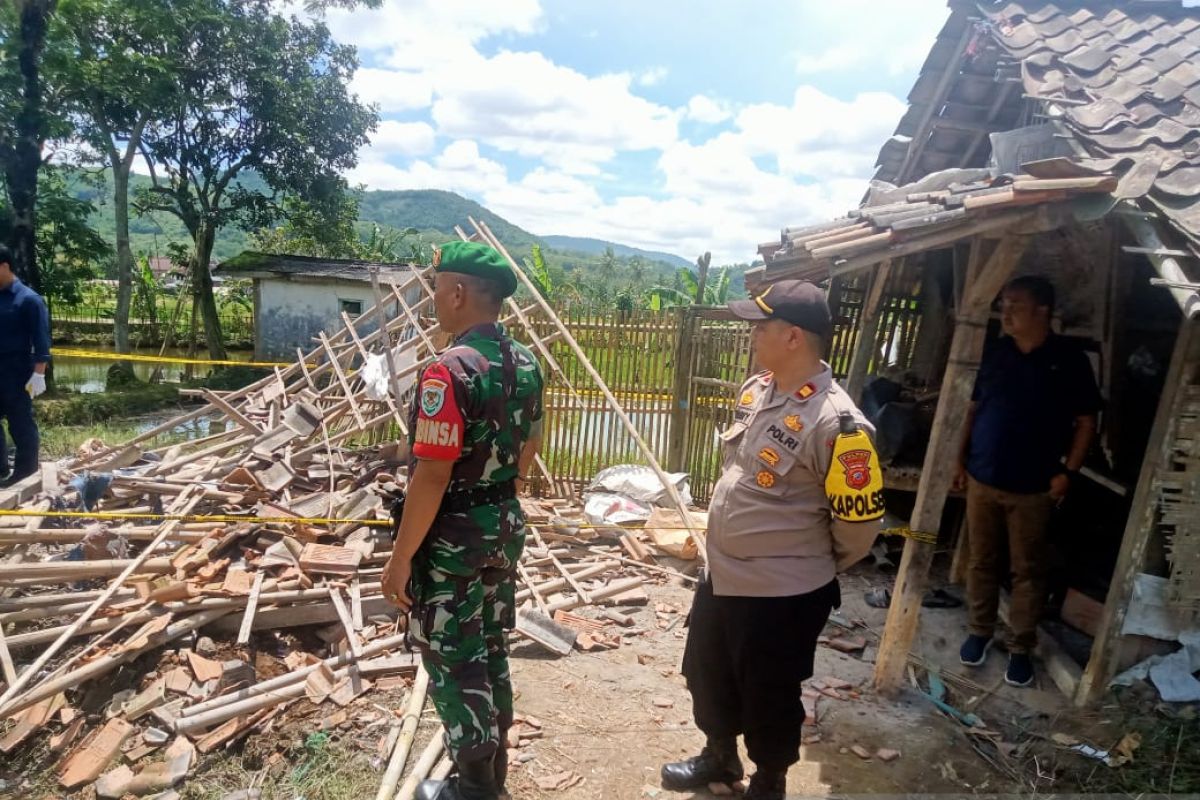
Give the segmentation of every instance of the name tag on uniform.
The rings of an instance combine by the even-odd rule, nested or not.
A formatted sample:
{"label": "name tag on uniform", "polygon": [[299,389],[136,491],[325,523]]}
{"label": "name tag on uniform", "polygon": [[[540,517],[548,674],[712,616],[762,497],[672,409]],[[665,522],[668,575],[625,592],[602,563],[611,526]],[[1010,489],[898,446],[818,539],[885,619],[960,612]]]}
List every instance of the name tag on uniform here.
{"label": "name tag on uniform", "polygon": [[777,443],[781,446],[794,453],[801,444],[801,440],[790,430],[785,426],[773,423],[767,428],[767,434]]}

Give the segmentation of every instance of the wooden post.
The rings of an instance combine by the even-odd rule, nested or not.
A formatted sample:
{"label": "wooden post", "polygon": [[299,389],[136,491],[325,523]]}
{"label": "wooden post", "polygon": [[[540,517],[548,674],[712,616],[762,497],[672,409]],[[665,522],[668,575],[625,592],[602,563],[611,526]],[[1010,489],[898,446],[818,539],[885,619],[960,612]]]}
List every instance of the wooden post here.
{"label": "wooden post", "polygon": [[1087,705],[1102,694],[1113,676],[1120,653],[1121,634],[1136,575],[1143,570],[1148,545],[1153,534],[1157,505],[1156,477],[1171,456],[1171,449],[1178,423],[1178,408],[1186,386],[1200,382],[1200,322],[1195,318],[1183,317],[1136,487],[1119,554],[1092,649],[1092,655],[1080,681],[1075,698],[1076,705]]}
{"label": "wooden post", "polygon": [[[933,431],[923,466],[910,528],[915,532],[936,536],[957,462],[963,427],[986,332],[986,321],[992,301],[1017,264],[1029,241],[1026,236],[1010,236],[1001,240],[988,258],[984,259],[984,240],[977,238],[972,242],[967,288],[956,326],[933,425]],[[903,684],[908,657],[916,634],[922,599],[925,593],[936,545],[909,539],[905,546],[876,663],[875,686],[881,693],[895,693]]]}
{"label": "wooden post", "polygon": [[877,336],[883,295],[891,275],[893,262],[889,260],[881,263],[871,277],[860,317],[859,332],[846,381],[846,391],[856,403],[860,401]]}
{"label": "wooden post", "polygon": [[686,472],[688,428],[690,409],[691,383],[697,323],[697,316],[692,308],[684,306],[678,309],[678,319],[677,338],[674,351],[674,374],[669,439],[667,453],[667,469],[672,472]]}

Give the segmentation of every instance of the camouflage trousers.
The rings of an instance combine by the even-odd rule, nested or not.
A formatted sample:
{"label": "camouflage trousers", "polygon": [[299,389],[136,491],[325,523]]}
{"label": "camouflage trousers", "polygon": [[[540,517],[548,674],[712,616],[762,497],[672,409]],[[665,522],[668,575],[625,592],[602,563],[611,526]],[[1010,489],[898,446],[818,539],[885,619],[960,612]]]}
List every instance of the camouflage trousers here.
{"label": "camouflage trousers", "polygon": [[418,576],[414,568],[414,602],[409,625],[409,636],[419,651],[430,678],[429,694],[446,730],[447,745],[456,761],[470,761],[489,757],[498,749],[500,738],[513,722],[513,693],[509,668],[506,629],[513,627],[515,611],[515,569],[488,567],[466,577],[426,566]]}

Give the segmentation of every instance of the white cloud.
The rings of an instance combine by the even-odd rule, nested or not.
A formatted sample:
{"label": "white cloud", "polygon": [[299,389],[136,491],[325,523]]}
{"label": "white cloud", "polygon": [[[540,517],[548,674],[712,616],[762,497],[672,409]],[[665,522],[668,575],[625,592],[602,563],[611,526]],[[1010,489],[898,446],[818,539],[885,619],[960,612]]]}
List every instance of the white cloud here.
{"label": "white cloud", "polygon": [[807,85],[797,88],[791,107],[769,104],[756,104],[743,109],[736,118],[736,125],[749,153],[754,156],[767,156],[776,159],[781,173],[786,175],[845,176],[869,174],[880,145],[890,135],[906,108],[904,102],[889,94],[877,92],[862,93],[849,101],[840,100]]}
{"label": "white cloud", "polygon": [[384,154],[416,156],[428,154],[434,149],[435,134],[432,126],[424,122],[401,122],[393,120],[382,120],[374,133],[370,135],[370,152]]}
{"label": "white cloud", "polygon": [[650,87],[661,83],[667,76],[669,72],[667,68],[662,66],[656,66],[640,73],[637,77],[637,84],[646,87]]}
{"label": "white cloud", "polygon": [[419,72],[359,67],[352,81],[351,88],[363,101],[377,104],[382,113],[393,113],[419,110],[427,108],[432,104],[433,87],[429,76]]}
{"label": "white cloud", "polygon": [[943,23],[949,15],[945,0],[910,0],[882,3],[877,0],[843,0],[835,5],[821,0],[807,0],[801,4],[810,30],[821,30],[821,41],[838,42],[830,46],[799,50],[792,55],[798,75],[842,73],[852,70],[882,70],[891,75],[897,75],[914,69],[922,63]]}
{"label": "white cloud", "polygon": [[432,116],[441,135],[476,139],[502,150],[543,159],[559,169],[595,174],[596,164],[613,158],[618,151],[656,149],[670,145],[677,137],[677,113],[638,96],[630,90],[630,76],[619,74],[591,77],[553,62],[540,53],[503,51],[470,70],[447,70],[438,75]]}
{"label": "white cloud", "polygon": [[388,64],[399,69],[422,70],[437,64],[454,63],[462,54],[472,52],[474,45],[490,36],[509,34],[528,34],[536,31],[543,19],[539,0],[453,0],[386,0],[380,9],[331,10],[326,17],[336,40],[356,45],[367,52],[386,52]]}
{"label": "white cloud", "polygon": [[695,121],[708,124],[717,124],[730,118],[732,114],[726,103],[718,101],[704,95],[697,94],[690,99],[685,109],[686,117]]}

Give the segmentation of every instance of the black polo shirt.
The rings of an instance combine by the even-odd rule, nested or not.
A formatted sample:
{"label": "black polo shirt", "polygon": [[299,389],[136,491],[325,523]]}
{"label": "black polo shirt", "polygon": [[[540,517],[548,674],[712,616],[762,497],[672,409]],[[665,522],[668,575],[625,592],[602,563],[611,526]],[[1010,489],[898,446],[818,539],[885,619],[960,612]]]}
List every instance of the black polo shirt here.
{"label": "black polo shirt", "polygon": [[977,481],[996,488],[1017,493],[1035,493],[1048,491],[1051,478],[1061,470],[1061,460],[1069,450],[1077,417],[1098,413],[1102,403],[1091,365],[1084,351],[1072,341],[1052,333],[1042,345],[1025,355],[1007,335],[996,341],[984,354],[972,398],[977,405],[970,436],[967,471]]}

